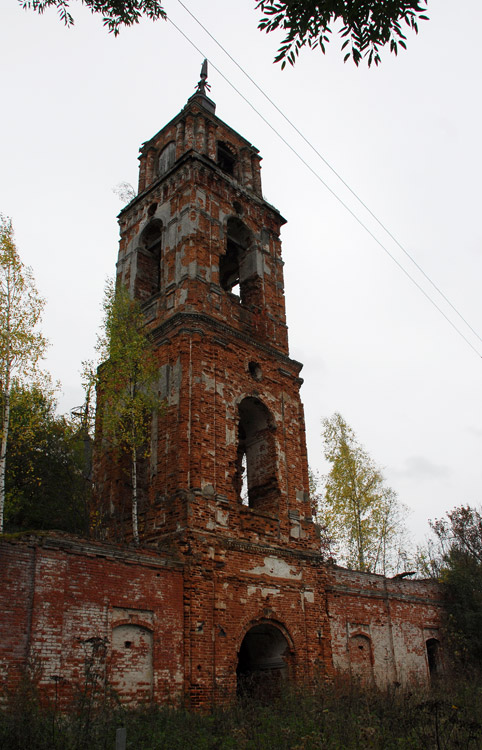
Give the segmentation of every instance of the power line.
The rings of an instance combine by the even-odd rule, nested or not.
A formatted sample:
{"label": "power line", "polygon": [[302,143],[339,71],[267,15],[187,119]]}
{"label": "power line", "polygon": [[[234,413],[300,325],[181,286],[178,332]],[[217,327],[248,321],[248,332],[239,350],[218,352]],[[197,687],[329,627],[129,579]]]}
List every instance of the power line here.
{"label": "power line", "polygon": [[[478,350],[428,293],[414,278],[363,221],[323,179],[313,168],[296,150],[256,108],[247,98],[222,72],[210,59],[210,64],[223,79],[243,100],[277,136],[285,145],[342,206],[382,249],[435,308],[474,352],[482,359],[482,354]],[[207,56],[173,20],[168,17],[170,23],[202,57],[207,59]],[[454,309],[462,320],[464,319],[449,302],[450,306]],[[356,197],[355,193],[347,186],[351,193]],[[476,333],[475,335],[482,341],[481,337]],[[379,224],[384,228],[382,224],[374,217]],[[363,201],[357,198],[363,206]],[[469,328],[473,330],[471,326],[467,324]],[[312,148],[317,154],[316,149]]]}
{"label": "power line", "polygon": [[280,108],[226,49],[210,32],[182,1],[177,1],[191,17],[217,45],[282,117],[347,189],[382,229],[393,241],[418,270],[476,337],[482,344],[482,338],[445,294],[429,276],[413,257],[380,219],[376,215],[356,192],[351,187],[340,174],[305,136]]}

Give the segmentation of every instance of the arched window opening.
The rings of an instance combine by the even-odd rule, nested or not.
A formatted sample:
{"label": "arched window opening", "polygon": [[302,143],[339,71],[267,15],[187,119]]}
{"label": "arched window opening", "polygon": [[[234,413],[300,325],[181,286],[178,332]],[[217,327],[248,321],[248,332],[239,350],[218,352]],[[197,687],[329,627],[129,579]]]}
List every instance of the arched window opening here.
{"label": "arched window opening", "polygon": [[250,375],[254,380],[258,382],[262,380],[262,369],[258,362],[250,361],[248,365],[248,370]]}
{"label": "arched window opening", "polygon": [[244,249],[228,238],[226,250],[225,254],[220,257],[220,265],[219,269],[220,283],[224,290],[232,293],[240,297],[240,267],[239,258]]}
{"label": "arched window opening", "polygon": [[373,671],[372,647],[370,638],[361,634],[355,634],[349,640],[349,654],[351,678],[365,685],[372,683],[374,678]]}
{"label": "arched window opening", "polygon": [[234,169],[236,161],[235,155],[232,149],[225,143],[221,141],[218,141],[217,146],[217,163],[220,168],[225,172],[230,175],[234,175]]}
{"label": "arched window opening", "polygon": [[276,512],[278,508],[279,496],[276,469],[276,449],[273,423],[269,411],[259,399],[252,397],[246,397],[239,406],[238,441],[235,480],[235,488],[239,502],[252,508],[269,512]]}
{"label": "arched window opening", "polygon": [[256,304],[260,297],[259,282],[260,282],[256,267],[256,251],[253,245],[252,234],[242,221],[235,217],[231,217],[227,223],[226,252],[219,258],[219,281],[223,289],[239,297],[241,304],[246,305]]}
{"label": "arched window opening", "polygon": [[427,658],[430,678],[433,680],[441,673],[440,646],[440,642],[435,638],[431,638],[426,641]]}
{"label": "arched window opening", "polygon": [[264,623],[252,627],[245,635],[238,653],[237,676],[237,692],[239,696],[252,695],[263,702],[267,702],[279,695],[282,685],[288,679],[289,645],[283,633],[276,627],[268,623]]}
{"label": "arched window opening", "polygon": [[136,296],[144,301],[156,294],[160,291],[161,275],[161,253],[162,231],[162,222],[154,218],[142,232],[139,251],[138,252],[137,275],[137,283]]}
{"label": "arched window opening", "polygon": [[158,165],[158,176],[162,176],[173,166],[175,159],[176,150],[176,146],[174,140],[164,147],[159,156]]}

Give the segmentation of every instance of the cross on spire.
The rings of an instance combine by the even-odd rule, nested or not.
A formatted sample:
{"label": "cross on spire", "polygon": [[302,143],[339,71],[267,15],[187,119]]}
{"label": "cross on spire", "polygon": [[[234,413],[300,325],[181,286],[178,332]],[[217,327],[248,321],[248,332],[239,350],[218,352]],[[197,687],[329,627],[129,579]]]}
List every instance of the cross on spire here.
{"label": "cross on spire", "polygon": [[208,64],[207,59],[204,59],[201,70],[200,76],[200,80],[197,84],[195,88],[196,88],[196,92],[206,95],[206,92],[209,92],[211,88],[210,84],[207,83],[208,71]]}

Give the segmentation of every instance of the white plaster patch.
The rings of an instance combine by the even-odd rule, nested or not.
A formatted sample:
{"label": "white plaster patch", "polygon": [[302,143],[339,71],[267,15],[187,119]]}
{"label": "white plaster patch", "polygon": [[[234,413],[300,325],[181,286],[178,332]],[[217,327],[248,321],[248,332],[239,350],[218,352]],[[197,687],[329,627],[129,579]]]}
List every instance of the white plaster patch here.
{"label": "white plaster patch", "polygon": [[206,391],[213,391],[215,386],[215,382],[214,378],[209,376],[207,373],[203,372],[202,375],[202,380]]}
{"label": "white plaster patch", "polygon": [[300,525],[299,523],[295,523],[291,525],[290,532],[290,536],[295,539],[299,539],[300,535]]}
{"label": "white plaster patch", "polygon": [[252,596],[254,594],[260,593],[262,597],[266,598],[270,596],[280,596],[280,589],[272,587],[262,587],[251,585],[247,587],[247,592],[248,596]]}
{"label": "white plaster patch", "polygon": [[152,661],[153,643],[153,632],[137,625],[125,625],[116,626],[112,632],[111,675],[112,684],[117,692],[126,700],[147,700],[151,698],[153,683],[153,665]]}
{"label": "white plaster patch", "polygon": [[299,573],[287,563],[285,561],[275,557],[269,556],[264,558],[264,566],[258,566],[249,570],[243,570],[240,572],[258,575],[267,575],[271,577],[292,579],[296,580],[300,580],[302,576],[301,570]]}
{"label": "white plaster patch", "polygon": [[216,522],[220,525],[227,527],[228,525],[229,517],[229,513],[228,511],[224,511],[220,509],[216,509]]}

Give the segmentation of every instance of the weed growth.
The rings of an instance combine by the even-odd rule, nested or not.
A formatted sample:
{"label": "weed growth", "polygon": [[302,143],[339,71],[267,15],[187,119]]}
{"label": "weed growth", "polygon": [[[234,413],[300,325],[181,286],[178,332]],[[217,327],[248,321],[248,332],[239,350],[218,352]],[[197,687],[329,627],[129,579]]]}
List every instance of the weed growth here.
{"label": "weed growth", "polygon": [[210,714],[191,713],[183,709],[153,706],[127,710],[97,688],[101,681],[95,677],[95,663],[89,672],[75,708],[68,714],[59,714],[53,702],[41,704],[32,675],[26,675],[16,691],[8,696],[0,715],[0,747],[5,750],[114,750],[116,727],[126,727],[127,750],[307,750],[475,750],[482,747],[482,681],[461,681],[437,685],[429,692],[403,690],[395,687],[385,692],[365,689],[342,680],[320,686],[313,691],[289,689],[264,706],[257,699],[245,698],[229,706],[215,708]]}

